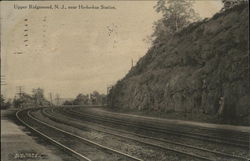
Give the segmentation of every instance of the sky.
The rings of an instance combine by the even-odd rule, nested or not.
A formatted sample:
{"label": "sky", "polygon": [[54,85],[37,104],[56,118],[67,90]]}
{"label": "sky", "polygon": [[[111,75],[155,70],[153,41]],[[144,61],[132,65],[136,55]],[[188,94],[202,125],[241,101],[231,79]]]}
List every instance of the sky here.
{"label": "sky", "polygon": [[[47,1],[33,2],[17,1],[13,2],[9,1],[1,2],[1,75],[6,85],[1,85],[1,92],[7,98],[13,98],[17,90],[17,86],[22,86],[24,92],[31,93],[32,88],[43,88],[47,97],[50,92],[54,95],[58,93],[62,98],[72,98],[81,93],[89,93],[95,90],[101,93],[106,93],[108,86],[115,84],[117,80],[122,79],[129,71],[133,60],[134,64],[146,53],[150,46],[150,44],[143,40],[153,32],[152,27],[153,23],[161,16],[155,12],[153,8],[157,1],[98,1],[94,2],[88,1],[83,2],[77,1]],[[201,0],[195,2],[194,9],[199,13],[202,18],[210,17],[221,9],[222,5],[219,0]],[[31,9],[25,8],[21,9],[16,7],[27,7],[30,5],[48,6],[51,5],[66,6],[90,6],[101,7],[102,4],[110,9]]]}

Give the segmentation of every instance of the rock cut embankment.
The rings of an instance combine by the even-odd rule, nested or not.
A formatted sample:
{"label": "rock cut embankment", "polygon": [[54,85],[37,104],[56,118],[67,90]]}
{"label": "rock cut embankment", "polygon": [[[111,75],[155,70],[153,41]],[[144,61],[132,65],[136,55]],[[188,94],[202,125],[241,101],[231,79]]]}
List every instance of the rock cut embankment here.
{"label": "rock cut embankment", "polygon": [[165,112],[179,112],[199,114],[200,113],[208,115],[219,115],[225,119],[234,120],[246,120],[249,115],[249,55],[248,51],[249,9],[247,5],[241,5],[224,12],[216,14],[213,18],[192,24],[169,39],[164,41],[160,41],[151,47],[144,57],[139,60],[136,66],[131,69],[129,73],[112,88],[108,96],[108,106],[115,108],[146,110],[151,110]]}

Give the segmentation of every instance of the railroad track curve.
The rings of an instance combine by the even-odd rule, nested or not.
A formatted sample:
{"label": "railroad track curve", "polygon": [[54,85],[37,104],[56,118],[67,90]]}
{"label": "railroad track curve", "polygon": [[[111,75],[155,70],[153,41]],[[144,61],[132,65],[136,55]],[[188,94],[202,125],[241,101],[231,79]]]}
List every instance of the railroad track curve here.
{"label": "railroad track curve", "polygon": [[[152,143],[149,141],[142,141],[134,137],[130,137],[113,133],[113,132],[98,129],[93,127],[88,127],[90,128],[100,132],[107,133],[107,134],[119,137],[126,139],[128,139],[151,146],[162,149],[170,151],[177,153],[186,155],[203,160],[215,161],[218,160],[223,160],[227,161],[232,160],[246,161],[249,159],[240,156],[234,155],[229,154],[215,151],[203,148],[196,147],[191,145],[176,143],[172,141],[167,141],[167,140],[150,137],[143,135],[132,133],[122,130],[121,131],[120,129],[120,133],[132,135],[138,137],[144,138],[145,139],[152,140],[164,143],[171,144],[183,149],[183,147],[187,149],[183,150],[178,150],[178,148],[174,148],[172,149],[165,146]],[[44,109],[43,112],[44,115],[54,120],[60,121],[60,122],[64,120],[64,123],[77,128],[86,128],[83,123],[75,124],[77,123],[72,123],[68,120],[72,119],[76,119],[61,115],[59,116],[55,114],[53,109]],[[119,131],[119,130],[116,129],[116,131]],[[188,151],[185,150],[188,149]]]}
{"label": "railroad track curve", "polygon": [[[32,109],[27,109],[19,111],[16,114],[17,119],[27,127],[44,138],[48,140],[74,156],[77,158],[82,161],[99,161],[96,154],[100,154],[108,160],[124,160],[143,161],[140,159],[135,157],[104,146],[87,139],[59,128],[42,121],[32,116],[30,112],[34,110]],[[90,152],[94,152],[94,154],[89,154]],[[76,145],[80,145],[81,146],[76,146]]]}

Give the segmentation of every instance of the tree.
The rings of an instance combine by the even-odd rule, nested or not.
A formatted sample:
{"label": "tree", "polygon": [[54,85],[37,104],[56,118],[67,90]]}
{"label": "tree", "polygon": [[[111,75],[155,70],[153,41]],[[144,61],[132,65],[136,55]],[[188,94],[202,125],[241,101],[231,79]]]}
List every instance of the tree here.
{"label": "tree", "polygon": [[63,105],[73,105],[73,101],[65,100],[67,101],[64,101]]}
{"label": "tree", "polygon": [[103,94],[101,96],[101,105],[107,105],[107,95]]}
{"label": "tree", "polygon": [[3,107],[5,102],[4,96],[1,94],[1,99],[0,97],[1,101],[1,107]]}
{"label": "tree", "polygon": [[[44,94],[44,90],[40,88],[37,88],[32,90],[32,95],[25,92],[18,96],[15,96],[12,103],[15,108],[25,108],[34,107],[45,106],[49,106],[50,104],[50,102],[49,101],[45,99]],[[12,101],[8,101],[7,104],[10,105],[10,102]]]}
{"label": "tree", "polygon": [[93,91],[93,92],[94,93],[90,94],[90,98],[92,103],[92,105],[97,105],[101,103],[101,96],[97,91]]}
{"label": "tree", "polygon": [[21,103],[19,99],[14,98],[13,102],[13,106],[16,108],[21,108]]}
{"label": "tree", "polygon": [[247,0],[222,0],[223,6],[222,11],[228,10],[229,9],[235,6],[239,5],[243,3],[247,3],[249,1]]}
{"label": "tree", "polygon": [[78,95],[74,101],[73,102],[74,105],[88,105],[89,99],[87,95],[82,94],[78,94]]}
{"label": "tree", "polygon": [[46,100],[44,96],[44,90],[40,88],[36,88],[38,89],[33,89],[32,92],[32,97],[35,102],[35,105],[38,106],[48,106],[50,104],[49,101]]}
{"label": "tree", "polygon": [[163,36],[168,36],[173,34],[179,31],[191,23],[200,19],[198,14],[197,14],[193,8],[193,5],[194,1],[192,0],[158,0],[157,4],[154,7],[156,11],[157,12],[163,14],[162,18],[155,22],[154,27],[154,32],[151,36],[153,40],[161,38]]}
{"label": "tree", "polygon": [[14,98],[13,103],[14,107],[17,108],[24,108],[33,107],[35,104],[35,99],[34,101],[33,97],[26,93],[24,93],[19,97],[18,98],[16,97]]}
{"label": "tree", "polygon": [[5,108],[7,109],[11,107],[12,103],[11,104],[11,99],[7,99],[9,100],[5,103]]}
{"label": "tree", "polygon": [[92,100],[90,100],[93,106],[94,105],[102,105],[106,104],[106,95],[104,94],[100,94],[99,92],[95,91],[94,90],[92,94],[90,94],[90,99]]}
{"label": "tree", "polygon": [[5,100],[3,95],[1,93],[1,99],[0,97],[1,101],[1,110],[10,108],[11,106],[11,99],[8,99],[7,103],[6,100]]}

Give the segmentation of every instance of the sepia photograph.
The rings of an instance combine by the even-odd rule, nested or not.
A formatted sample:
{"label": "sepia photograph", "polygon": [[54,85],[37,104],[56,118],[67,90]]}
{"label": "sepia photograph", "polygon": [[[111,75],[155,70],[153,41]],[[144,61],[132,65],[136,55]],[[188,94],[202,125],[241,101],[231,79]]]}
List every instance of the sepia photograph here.
{"label": "sepia photograph", "polygon": [[249,50],[249,0],[45,0],[5,0],[0,2],[0,13],[1,93],[1,161],[250,161],[250,65]]}

